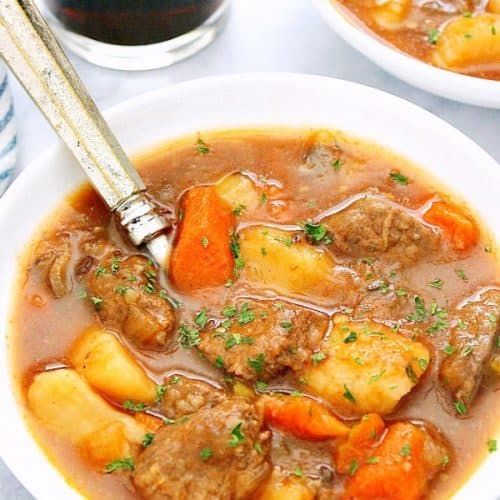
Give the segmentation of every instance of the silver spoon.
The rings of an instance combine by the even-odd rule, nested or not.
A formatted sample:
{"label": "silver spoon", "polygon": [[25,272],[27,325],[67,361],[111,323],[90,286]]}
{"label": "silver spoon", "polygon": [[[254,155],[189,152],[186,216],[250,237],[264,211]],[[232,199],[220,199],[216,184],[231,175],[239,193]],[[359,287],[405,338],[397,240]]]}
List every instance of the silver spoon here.
{"label": "silver spoon", "polygon": [[127,231],[132,242],[137,246],[145,244],[156,261],[163,268],[167,267],[171,246],[165,232],[170,226],[169,222],[159,214],[153,200],[147,196],[145,185],[100,113],[39,11],[31,0],[0,0],[0,54],[84,170],[95,188],[112,212],[116,213],[121,224]]}

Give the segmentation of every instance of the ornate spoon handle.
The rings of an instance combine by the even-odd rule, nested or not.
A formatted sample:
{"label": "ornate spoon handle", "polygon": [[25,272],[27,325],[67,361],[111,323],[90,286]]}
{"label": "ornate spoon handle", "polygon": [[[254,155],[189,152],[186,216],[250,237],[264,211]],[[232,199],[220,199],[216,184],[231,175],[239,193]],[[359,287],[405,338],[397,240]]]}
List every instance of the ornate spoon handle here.
{"label": "ornate spoon handle", "polygon": [[[105,121],[32,0],[0,0],[0,52],[21,83],[83,168],[95,188],[110,208],[118,214],[122,223],[128,231],[132,241],[137,245],[150,242],[164,229],[168,227],[167,221],[156,212],[153,202],[146,196],[143,182]],[[154,255],[164,266],[167,255],[162,256]],[[164,244],[153,244],[153,248],[164,247],[160,252],[168,251]]]}

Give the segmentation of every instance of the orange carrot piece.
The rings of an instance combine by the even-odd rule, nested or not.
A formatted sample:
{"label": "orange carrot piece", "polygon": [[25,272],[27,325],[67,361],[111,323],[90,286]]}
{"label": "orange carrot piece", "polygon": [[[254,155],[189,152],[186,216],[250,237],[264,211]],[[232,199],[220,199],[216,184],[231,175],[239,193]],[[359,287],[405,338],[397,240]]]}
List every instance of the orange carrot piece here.
{"label": "orange carrot piece", "polygon": [[427,474],[423,451],[424,447],[424,433],[415,425],[401,422],[391,425],[381,445],[373,450],[373,454],[362,463],[357,464],[358,468],[351,467],[351,477],[347,480],[344,498],[398,500],[418,500],[424,494],[427,482]]}
{"label": "orange carrot piece", "polygon": [[459,207],[444,201],[439,201],[432,204],[429,210],[425,213],[423,217],[425,221],[433,225],[440,227],[451,240],[454,247],[459,250],[466,250],[472,247],[477,243],[479,236],[479,232],[477,227],[473,220]]}
{"label": "orange carrot piece", "polygon": [[385,424],[381,417],[377,414],[372,413],[363,416],[359,422],[350,429],[348,440],[337,447],[334,458],[335,466],[337,471],[342,474],[347,474],[349,471],[353,462],[362,463],[373,454],[373,449],[379,445],[385,430]]}
{"label": "orange carrot piece", "polygon": [[301,396],[290,396],[276,397],[266,396],[262,398],[265,410],[264,411],[265,419],[268,423],[291,433],[297,437],[310,440],[324,440],[347,435],[349,431],[348,427],[335,417],[321,404],[307,397]]}
{"label": "orange carrot piece", "polygon": [[197,289],[224,284],[231,277],[234,266],[234,260],[230,248],[230,231],[234,225],[234,218],[229,207],[220,199],[213,187],[198,187],[189,190],[182,201],[183,217],[172,253],[170,265],[170,278],[174,285],[182,292],[187,292]]}
{"label": "orange carrot piece", "polygon": [[134,418],[136,422],[143,426],[145,430],[145,433],[154,433],[157,431],[164,425],[161,419],[142,412],[138,412],[134,414]]}

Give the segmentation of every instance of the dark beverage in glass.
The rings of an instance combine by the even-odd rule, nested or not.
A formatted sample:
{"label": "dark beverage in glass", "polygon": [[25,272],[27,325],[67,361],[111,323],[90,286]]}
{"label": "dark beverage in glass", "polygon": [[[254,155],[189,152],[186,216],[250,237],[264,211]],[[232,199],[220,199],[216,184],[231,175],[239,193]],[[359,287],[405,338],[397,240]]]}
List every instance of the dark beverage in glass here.
{"label": "dark beverage in glass", "polygon": [[[114,67],[118,67],[125,62],[125,69],[147,69],[143,66],[155,67],[164,66],[190,55],[209,43],[214,37],[221,23],[229,0],[43,0],[45,11],[63,42],[80,55],[98,64]],[[165,51],[154,45],[166,43],[164,48],[170,56],[165,58]],[[103,59],[115,57],[115,64],[106,63]],[[137,68],[130,66],[132,58],[136,59]],[[144,50],[137,50],[126,53],[127,47]],[[110,46],[95,45],[92,41]],[[156,64],[152,59],[156,53]],[[139,63],[142,57],[143,64]]]}

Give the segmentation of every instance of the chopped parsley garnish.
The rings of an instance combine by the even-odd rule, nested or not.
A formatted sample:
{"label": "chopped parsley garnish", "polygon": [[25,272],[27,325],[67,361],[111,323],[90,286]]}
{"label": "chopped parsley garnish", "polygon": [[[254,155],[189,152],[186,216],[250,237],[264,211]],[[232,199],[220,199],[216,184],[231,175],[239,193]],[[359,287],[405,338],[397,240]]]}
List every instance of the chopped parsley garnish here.
{"label": "chopped parsley garnish", "polygon": [[440,32],[436,29],[431,29],[428,33],[428,41],[433,45],[435,45],[437,42],[440,36]]}
{"label": "chopped parsley garnish", "polygon": [[96,269],[95,273],[96,277],[99,277],[106,273],[107,271],[105,267],[101,265],[99,265]]}
{"label": "chopped parsley garnish", "polygon": [[142,445],[145,447],[147,447],[151,445],[153,441],[154,437],[154,434],[149,432],[145,434],[142,441]]}
{"label": "chopped parsley garnish", "polygon": [[365,463],[370,464],[376,464],[380,462],[380,457],[376,456],[371,456],[373,457],[368,457],[365,462]]}
{"label": "chopped parsley garnish", "polygon": [[297,468],[291,473],[294,475],[298,477],[302,478],[304,477],[304,473],[301,468]]}
{"label": "chopped parsley garnish", "polygon": [[206,249],[209,245],[209,241],[207,237],[206,236],[202,236],[200,240],[202,247]]}
{"label": "chopped parsley garnish", "polygon": [[353,476],[359,467],[359,463],[355,460],[352,460],[351,464],[350,465],[348,473],[349,473],[349,476]]}
{"label": "chopped parsley garnish", "polygon": [[158,384],[156,387],[156,403],[160,403],[166,391],[166,389],[165,385],[161,384]]}
{"label": "chopped parsley garnish", "polygon": [[416,375],[412,365],[410,364],[408,364],[405,369],[406,374],[412,383],[416,384],[417,382],[418,384],[418,379],[417,375]]}
{"label": "chopped parsley garnish", "polygon": [[357,334],[355,331],[352,331],[344,338],[343,342],[347,344],[350,343],[355,342],[357,339]]}
{"label": "chopped parsley garnish", "polygon": [[178,332],[179,334],[179,342],[183,348],[191,348],[197,346],[202,341],[199,334],[199,330],[196,328],[191,328],[186,324],[182,324],[179,328]]}
{"label": "chopped parsley garnish", "polygon": [[454,353],[455,349],[455,347],[451,345],[447,345],[443,350],[444,353],[448,355],[450,355]]}
{"label": "chopped parsley garnish", "polygon": [[200,329],[204,329],[206,326],[209,320],[208,316],[207,311],[204,307],[194,318],[194,322]]}
{"label": "chopped parsley garnish", "polygon": [[120,286],[115,287],[115,292],[121,295],[123,295],[125,294],[127,290],[131,289],[131,287],[127,286],[120,285]]}
{"label": "chopped parsley garnish", "polygon": [[430,287],[431,286],[438,289],[442,287],[443,283],[444,282],[440,279],[436,279],[429,283]]}
{"label": "chopped parsley garnish", "polygon": [[223,369],[225,364],[224,360],[222,356],[218,355],[215,360],[215,366],[220,369]]}
{"label": "chopped parsley garnish", "polygon": [[230,249],[233,256],[235,260],[235,267],[232,273],[236,276],[239,276],[239,272],[244,266],[244,262],[241,256],[241,252],[239,242],[239,235],[235,234],[232,229],[230,232]]}
{"label": "chopped parsley garnish", "polygon": [[254,387],[257,392],[261,392],[265,391],[268,387],[268,385],[266,382],[257,380],[259,381],[257,381],[255,382]]}
{"label": "chopped parsley garnish", "polygon": [[264,355],[265,354],[261,353],[256,357],[258,358],[248,358],[247,361],[248,365],[257,373],[262,373],[264,364]]}
{"label": "chopped parsley garnish", "polygon": [[455,272],[457,276],[461,279],[466,282],[468,281],[468,278],[463,270],[464,269],[456,269]]}
{"label": "chopped parsley garnish", "polygon": [[360,358],[358,357],[357,356],[354,360],[355,363],[360,366],[364,365],[364,361]]}
{"label": "chopped parsley garnish", "polygon": [[131,282],[135,282],[139,279],[134,275],[131,274],[127,276],[127,281]]}
{"label": "chopped parsley garnish", "polygon": [[172,385],[178,385],[180,382],[181,384],[181,377],[177,375],[172,375],[169,379],[169,383]]}
{"label": "chopped parsley garnish", "polygon": [[222,311],[222,315],[227,318],[231,318],[234,317],[237,312],[237,307],[234,305],[228,305],[224,307]]}
{"label": "chopped parsley garnish", "polygon": [[467,412],[467,408],[463,401],[459,400],[458,400],[453,403],[453,404],[456,411],[459,415],[465,415]]}
{"label": "chopped parsley garnish", "polygon": [[473,348],[472,346],[468,346],[466,347],[465,347],[462,353],[463,357],[466,357],[472,354],[473,350]]}
{"label": "chopped parsley garnish", "polygon": [[231,432],[231,438],[228,442],[228,445],[232,448],[234,448],[243,443],[245,439],[245,437],[241,429],[242,423],[240,422],[235,426]]}
{"label": "chopped parsley garnish", "polygon": [[407,319],[411,321],[417,322],[421,322],[425,320],[426,316],[426,312],[425,305],[422,299],[417,295],[416,295],[414,299],[415,303],[415,309],[416,309],[415,313],[413,313],[407,316]]}
{"label": "chopped parsley garnish", "polygon": [[268,198],[266,194],[267,193],[262,193],[259,199],[259,205],[263,205],[268,202]]}
{"label": "chopped parsley garnish", "polygon": [[213,456],[213,452],[211,448],[207,447],[205,448],[204,448],[200,451],[199,456],[202,461],[206,461]]}
{"label": "chopped parsley garnish", "polygon": [[382,371],[377,374],[370,376],[369,379],[368,383],[370,384],[379,380],[385,374],[386,370],[384,368]]}
{"label": "chopped parsley garnish", "polygon": [[297,390],[293,390],[290,394],[290,396],[295,397],[301,397],[305,394],[302,392]]}
{"label": "chopped parsley garnish", "polygon": [[467,11],[463,13],[463,17],[468,18],[472,18],[473,14],[472,16],[472,12],[468,11]]}
{"label": "chopped parsley garnish", "polygon": [[145,411],[146,407],[146,405],[142,402],[137,402],[137,403],[131,400],[125,400],[123,404],[123,407],[128,410],[132,412],[140,412]]}
{"label": "chopped parsley garnish", "polygon": [[396,291],[396,295],[402,297],[400,296],[405,296],[407,295],[407,291],[403,289],[399,289],[397,290]]}
{"label": "chopped parsley garnish", "polygon": [[153,294],[155,292],[155,288],[153,283],[149,282],[147,284],[143,285],[143,288],[145,292],[149,294]]}
{"label": "chopped parsley garnish", "polygon": [[134,460],[130,457],[126,457],[128,458],[118,459],[113,461],[109,463],[105,466],[105,472],[110,473],[114,472],[118,470],[125,470],[134,471],[135,467]]}
{"label": "chopped parsley garnish", "polygon": [[263,454],[263,450],[261,444],[257,442],[254,445],[254,449],[256,450],[258,454]]}
{"label": "chopped parsley garnish", "polygon": [[311,222],[306,222],[304,225],[304,229],[306,234],[306,238],[313,243],[322,243],[327,244],[332,243],[332,239],[329,235],[326,226],[322,224],[315,224]]}
{"label": "chopped parsley garnish", "polygon": [[201,137],[198,137],[198,139],[196,145],[196,151],[200,154],[204,155],[209,153],[210,150],[206,143],[205,143]]}
{"label": "chopped parsley garnish", "polygon": [[489,439],[487,442],[488,451],[491,453],[497,451],[498,447],[497,446],[497,440],[495,439]]}
{"label": "chopped parsley garnish", "polygon": [[356,400],[354,396],[348,388],[346,384],[344,384],[344,388],[345,392],[343,393],[343,397],[350,401],[351,403],[355,404],[356,402]]}
{"label": "chopped parsley garnish", "polygon": [[404,444],[399,453],[401,456],[406,457],[411,455],[411,448],[409,444]]}
{"label": "chopped parsley garnish", "polygon": [[246,210],[246,206],[243,204],[239,204],[233,208],[232,213],[236,216],[241,216],[242,213]]}
{"label": "chopped parsley garnish", "polygon": [[331,165],[334,170],[337,171],[342,167],[343,163],[341,159],[339,158],[338,158],[334,160]]}
{"label": "chopped parsley garnish", "polygon": [[226,349],[230,349],[236,345],[245,344],[251,345],[255,343],[255,339],[251,338],[253,337],[246,336],[240,335],[242,334],[235,333],[226,339]]}
{"label": "chopped parsley garnish", "polygon": [[284,321],[280,323],[280,327],[286,330],[290,331],[293,325],[292,322],[288,321]]}
{"label": "chopped parsley garnish", "polygon": [[265,257],[267,255],[267,251],[266,248],[262,247],[261,250],[261,255]]}
{"label": "chopped parsley garnish", "polygon": [[494,313],[490,313],[489,315],[488,313],[488,320],[495,326],[497,322],[497,317]]}
{"label": "chopped parsley garnish", "polygon": [[114,256],[111,260],[110,268],[111,270],[111,272],[114,276],[120,269],[120,262],[119,258],[115,257]]}
{"label": "chopped parsley garnish", "polygon": [[428,365],[428,363],[426,359],[420,358],[417,362],[420,368],[424,371],[425,371]]}
{"label": "chopped parsley garnish", "polygon": [[326,358],[326,354],[325,353],[320,351],[313,354],[312,355],[312,361],[314,366],[317,366],[320,362]]}
{"label": "chopped parsley garnish", "polygon": [[103,299],[99,297],[95,296],[91,296],[89,299],[92,304],[93,305],[95,310],[100,310],[102,307],[103,303]]}
{"label": "chopped parsley garnish", "polygon": [[278,237],[274,238],[274,240],[283,244],[288,248],[292,247],[293,241],[291,237],[286,237],[280,236],[282,237]]}
{"label": "chopped parsley garnish", "polygon": [[408,183],[408,177],[404,175],[399,172],[394,172],[389,173],[389,178],[390,176],[391,180],[398,184],[403,185],[407,185]]}
{"label": "chopped parsley garnish", "polygon": [[255,314],[251,309],[250,311],[249,304],[247,303],[243,303],[241,307],[239,312],[237,321],[240,326],[246,325],[255,319]]}
{"label": "chopped parsley garnish", "polygon": [[431,326],[426,329],[426,333],[430,334],[428,335],[433,335],[439,332],[448,328],[448,323],[444,321],[439,320],[434,322]]}

